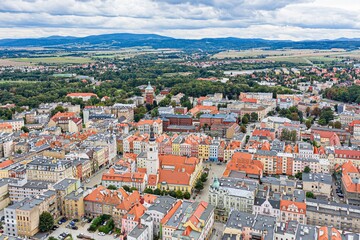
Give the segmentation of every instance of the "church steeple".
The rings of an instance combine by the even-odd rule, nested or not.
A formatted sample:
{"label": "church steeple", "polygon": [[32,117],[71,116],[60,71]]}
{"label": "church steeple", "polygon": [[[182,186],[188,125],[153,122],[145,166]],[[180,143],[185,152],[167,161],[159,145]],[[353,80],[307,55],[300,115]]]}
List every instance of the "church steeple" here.
{"label": "church steeple", "polygon": [[153,127],[151,127],[150,134],[150,139],[149,137],[147,156],[146,163],[147,173],[150,174],[156,174],[158,173],[159,165],[158,151],[158,147],[153,129]]}

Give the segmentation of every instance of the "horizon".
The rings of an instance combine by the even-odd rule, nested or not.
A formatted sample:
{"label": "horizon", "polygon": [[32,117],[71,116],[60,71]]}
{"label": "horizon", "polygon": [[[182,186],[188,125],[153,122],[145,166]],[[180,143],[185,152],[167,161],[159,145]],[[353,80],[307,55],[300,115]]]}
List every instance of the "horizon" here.
{"label": "horizon", "polygon": [[32,39],[43,39],[55,37],[64,38],[70,37],[71,38],[82,38],[94,36],[111,35],[119,34],[119,35],[123,34],[142,35],[156,35],[158,36],[171,38],[181,40],[192,40],[213,39],[225,39],[229,38],[242,39],[256,39],[270,41],[289,41],[296,42],[317,41],[335,41],[343,39],[352,40],[356,40],[360,38],[356,37],[351,38],[345,37],[332,38],[316,39],[290,40],[292,39],[281,39],[261,38],[253,37],[245,38],[232,36],[212,37],[191,38],[187,38],[175,37],[165,35],[154,33],[141,33],[121,32],[115,32],[111,33],[96,34],[86,35],[77,36],[69,35],[53,35],[37,37],[29,37],[7,38],[0,38],[0,40],[11,40]]}
{"label": "horizon", "polygon": [[259,38],[269,40],[289,40],[296,41],[347,38],[360,38],[360,3],[352,0],[344,0],[340,2],[335,0],[226,0],[222,1],[214,0],[114,0],[64,0],[60,2],[55,0],[3,0],[0,9],[0,39],[11,39],[47,37],[55,35],[80,37],[124,32],[138,34],[156,34],[181,39],[221,38],[225,37],[246,38]]}

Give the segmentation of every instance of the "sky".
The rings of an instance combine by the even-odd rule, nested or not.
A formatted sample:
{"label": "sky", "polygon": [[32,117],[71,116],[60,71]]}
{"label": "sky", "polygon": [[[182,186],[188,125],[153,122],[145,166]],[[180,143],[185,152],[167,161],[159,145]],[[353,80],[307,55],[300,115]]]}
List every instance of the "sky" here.
{"label": "sky", "polygon": [[335,39],[340,37],[355,38],[360,38],[360,0],[355,0],[1,0],[0,7],[0,38],[27,38],[52,36],[56,35],[67,36],[80,36],[95,35],[107,33],[152,33],[179,38],[190,38],[195,39],[211,37],[227,37],[299,40]]}

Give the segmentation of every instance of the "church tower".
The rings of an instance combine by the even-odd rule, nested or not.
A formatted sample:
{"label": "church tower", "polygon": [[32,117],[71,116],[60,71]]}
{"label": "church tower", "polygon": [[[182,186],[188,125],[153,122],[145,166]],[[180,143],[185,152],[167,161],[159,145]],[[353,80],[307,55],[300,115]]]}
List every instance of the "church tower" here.
{"label": "church tower", "polygon": [[151,106],[154,102],[154,89],[151,85],[149,81],[148,84],[148,85],[145,89],[145,101],[147,104],[151,104]]}
{"label": "church tower", "polygon": [[159,166],[158,147],[154,134],[153,127],[151,127],[149,142],[148,147],[146,164],[147,172],[148,176],[150,174],[157,174],[158,172]]}

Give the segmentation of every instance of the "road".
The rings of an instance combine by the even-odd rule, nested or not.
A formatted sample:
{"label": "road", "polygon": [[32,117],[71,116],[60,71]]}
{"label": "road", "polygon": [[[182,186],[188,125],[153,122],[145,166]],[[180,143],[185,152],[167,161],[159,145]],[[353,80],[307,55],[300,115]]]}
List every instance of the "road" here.
{"label": "road", "polygon": [[[84,183],[84,186],[90,188],[94,187],[95,185],[99,185],[101,182],[103,172],[104,173],[108,171],[109,170],[105,167],[99,171],[92,176],[89,183]],[[110,163],[110,165],[112,165],[118,161],[118,160],[122,158],[122,156],[120,155],[118,156],[116,156]]]}

